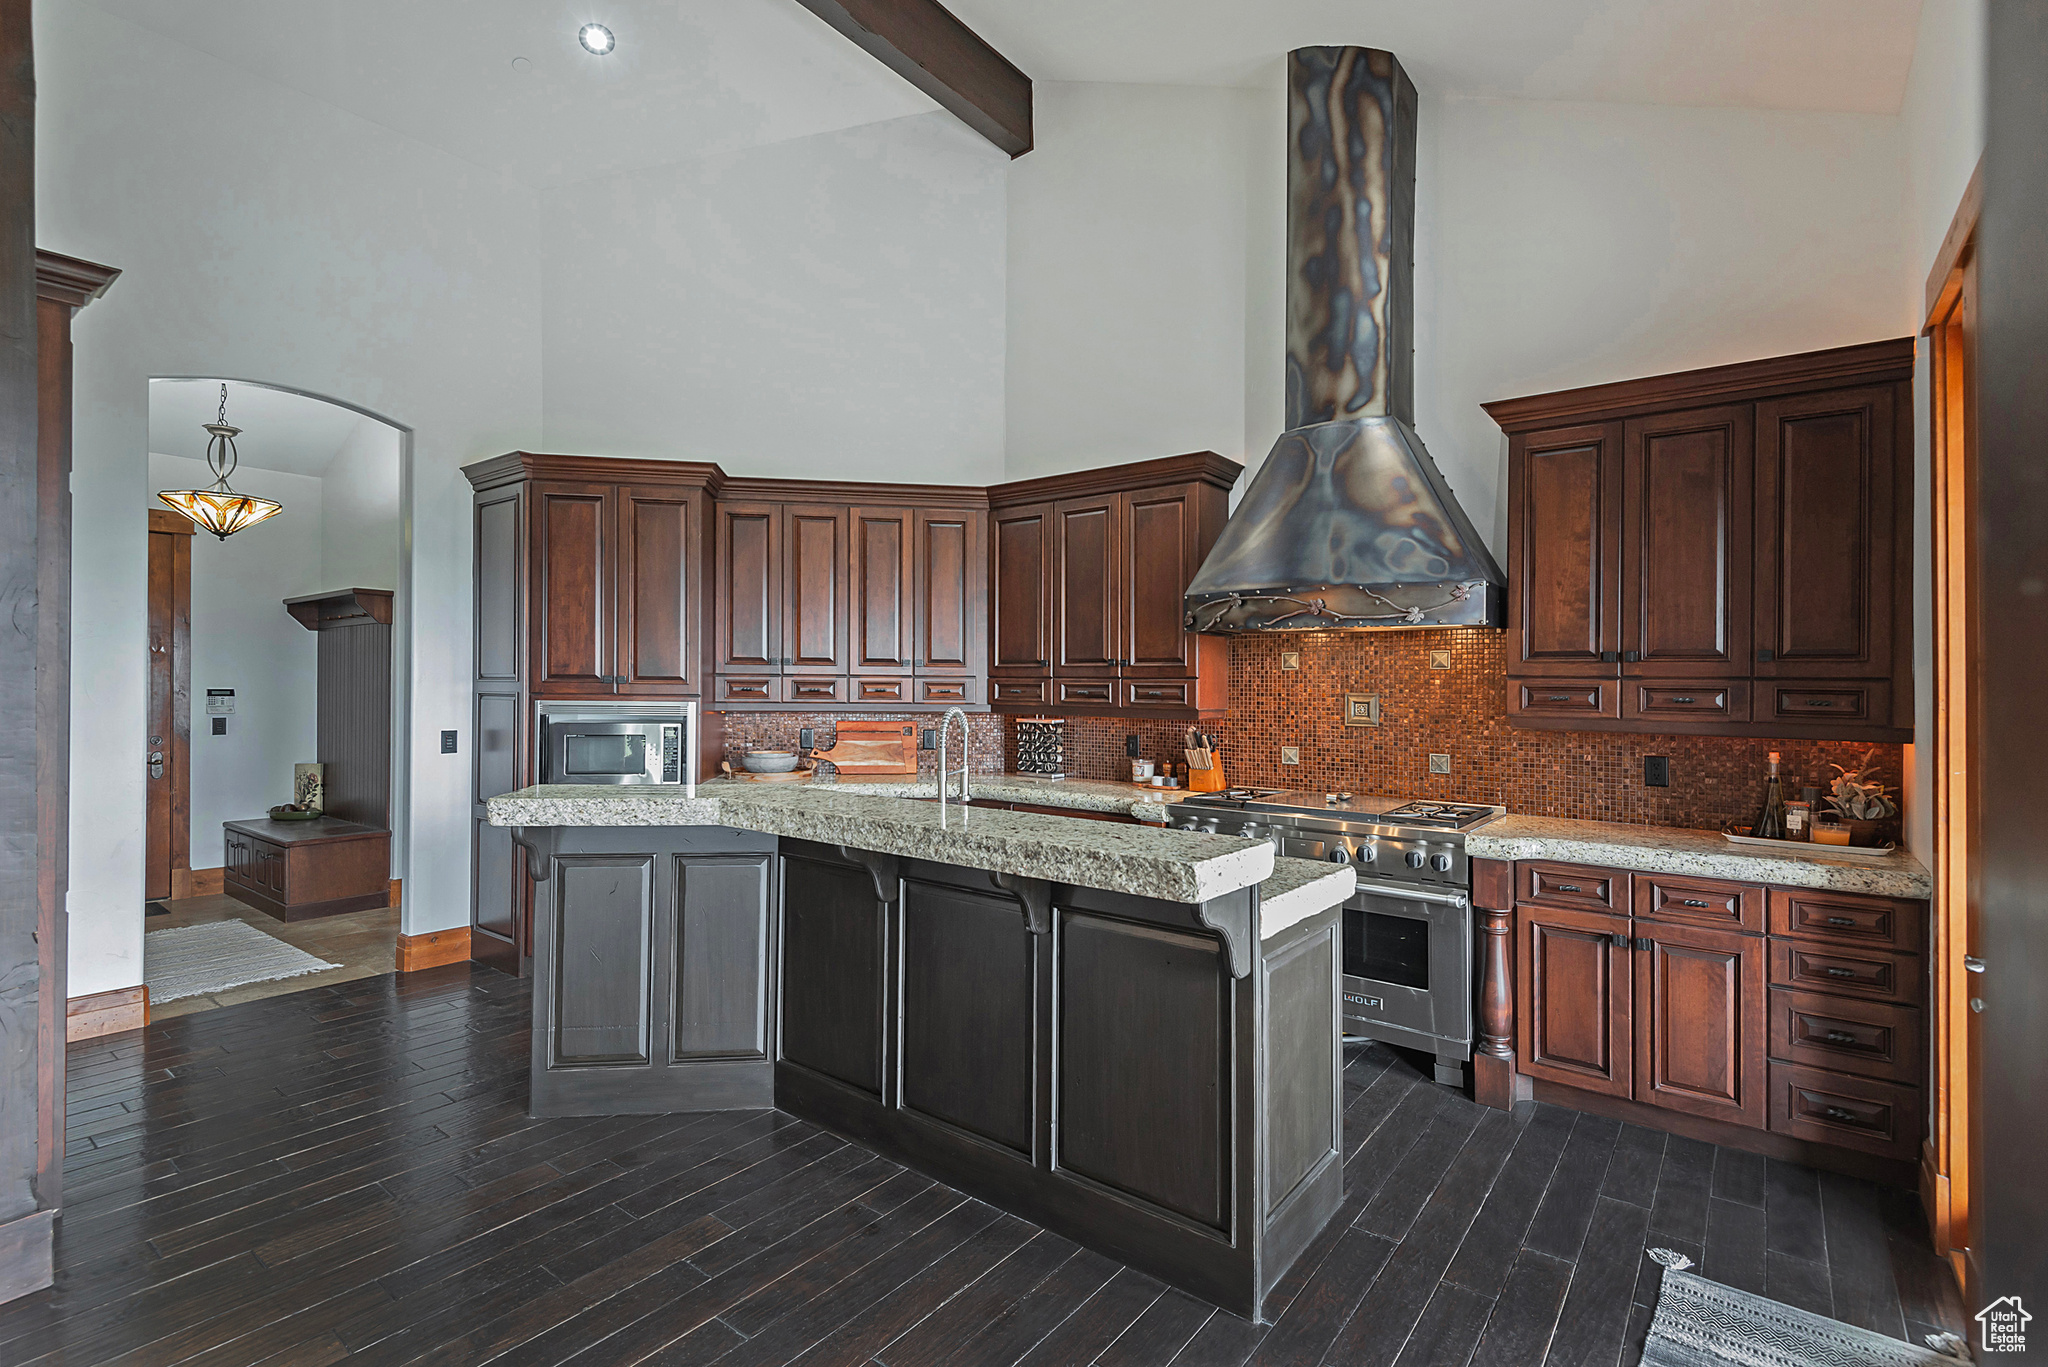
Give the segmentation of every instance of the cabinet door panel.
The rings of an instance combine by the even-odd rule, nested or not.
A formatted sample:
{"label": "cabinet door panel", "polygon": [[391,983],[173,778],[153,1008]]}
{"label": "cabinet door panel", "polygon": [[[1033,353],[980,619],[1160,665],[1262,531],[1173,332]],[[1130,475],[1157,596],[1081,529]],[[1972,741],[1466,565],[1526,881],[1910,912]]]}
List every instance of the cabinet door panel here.
{"label": "cabinet door panel", "polygon": [[919,509],[914,518],[913,568],[915,611],[915,669],[920,674],[978,674],[985,666],[987,650],[983,624],[986,613],[984,530],[987,516],[978,510]]}
{"label": "cabinet door panel", "polygon": [[1034,1106],[1034,1045],[1037,1037],[1036,946],[1013,897],[975,893],[947,885],[908,880],[904,884],[901,1009],[901,1098],[903,1107],[973,1133],[1028,1157],[1031,1153]]}
{"label": "cabinet door panel", "polygon": [[1127,494],[1119,535],[1122,543],[1119,554],[1124,589],[1122,654],[1124,677],[1159,678],[1185,677],[1193,672],[1195,636],[1183,628],[1184,591],[1197,569],[1197,510],[1194,492],[1188,488]]}
{"label": "cabinet door panel", "polygon": [[623,486],[618,492],[619,524],[619,576],[618,669],[621,695],[694,696],[702,692],[697,658],[703,495],[696,492]]}
{"label": "cabinet door panel", "polygon": [[1756,407],[1756,647],[1772,655],[1754,664],[1761,676],[1885,677],[1893,672],[1895,466],[1894,389],[1874,387],[1763,401]]}
{"label": "cabinet door panel", "polygon": [[1745,404],[1629,420],[1625,432],[1622,650],[1625,674],[1636,676],[1749,677],[1751,592],[1752,412]]}
{"label": "cabinet door panel", "polygon": [[1626,1097],[1632,1085],[1631,982],[1626,917],[1525,906],[1519,907],[1518,1050],[1520,1072],[1597,1092]]}
{"label": "cabinet door panel", "polygon": [[1048,675],[1051,661],[1052,507],[1042,504],[1001,510],[992,514],[993,610],[990,663],[992,673],[1011,677]]}
{"label": "cabinet door panel", "polygon": [[778,671],[782,663],[783,529],[779,504],[719,503],[717,510],[716,593],[718,669],[722,672]]}
{"label": "cabinet door panel", "polygon": [[850,560],[850,620],[853,671],[870,674],[910,673],[914,658],[912,553],[915,531],[910,509],[854,507],[849,512]]}
{"label": "cabinet door panel", "polygon": [[1647,932],[1646,945],[1635,952],[1635,1101],[1761,1129],[1766,1123],[1765,1037],[1767,1025],[1765,941],[1761,938],[1720,931],[1656,924],[1638,919],[1636,929]]}
{"label": "cabinet door panel", "polygon": [[767,1049],[771,877],[773,856],[763,854],[726,857],[682,857],[677,859],[675,962],[673,967],[671,1059],[766,1059]]}
{"label": "cabinet door panel", "polygon": [[653,856],[633,854],[558,856],[552,874],[549,920],[556,970],[544,1021],[536,1023],[549,1033],[548,1066],[650,1063],[651,947],[649,941],[653,920]]}
{"label": "cabinet door panel", "polygon": [[845,672],[849,655],[846,626],[848,540],[846,509],[792,505],[785,508],[787,609],[785,615],[784,667],[816,672]]}
{"label": "cabinet door panel", "polygon": [[1619,651],[1620,572],[1623,432],[1620,423],[1581,426],[1515,435],[1510,446],[1511,675],[1608,676],[1618,675],[1618,658],[1602,659]]}
{"label": "cabinet door panel", "polygon": [[512,845],[510,829],[488,825],[482,804],[490,798],[525,787],[521,725],[523,709],[517,694],[480,694],[476,697],[472,738],[474,801],[474,877],[473,926],[511,942],[516,940],[516,929],[522,926],[527,881],[522,852]]}
{"label": "cabinet door panel", "polygon": [[480,681],[515,683],[522,677],[523,654],[521,638],[525,588],[525,561],[522,534],[523,491],[517,486],[478,499],[475,509],[476,622],[475,637],[476,678]]}
{"label": "cabinet door panel", "polygon": [[608,691],[612,665],[611,599],[613,575],[614,489],[608,485],[537,483],[533,486],[534,562],[539,576],[533,625],[534,690],[538,691]]}
{"label": "cabinet door panel", "polygon": [[857,867],[790,855],[782,860],[783,924],[780,1051],[785,1060],[879,1097],[882,1089],[883,965],[883,909],[867,871]]}
{"label": "cabinet door panel", "polygon": [[1105,679],[1115,673],[1121,649],[1118,598],[1117,497],[1063,501],[1054,506],[1054,674]]}

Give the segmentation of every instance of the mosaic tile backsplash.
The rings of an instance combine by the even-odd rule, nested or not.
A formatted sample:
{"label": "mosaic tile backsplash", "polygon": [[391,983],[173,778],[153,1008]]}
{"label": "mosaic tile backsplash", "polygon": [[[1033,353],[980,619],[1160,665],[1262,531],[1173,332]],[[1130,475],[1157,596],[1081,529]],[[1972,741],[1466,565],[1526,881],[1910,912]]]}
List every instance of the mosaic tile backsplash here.
{"label": "mosaic tile backsplash", "polygon": [[[829,749],[834,743],[839,715],[830,713],[728,713],[724,714],[725,757],[737,770],[739,755],[753,749],[797,750],[801,728],[812,727],[817,749]],[[971,770],[991,771],[1006,767],[1005,718],[988,714],[969,714]],[[937,726],[940,713],[862,713],[863,719],[906,720],[924,728]],[[928,778],[937,774],[937,751],[919,752],[920,773]],[[949,753],[948,762],[957,770],[957,757]],[[830,762],[820,765],[821,772],[832,773]],[[957,732],[950,744],[957,744]]]}
{"label": "mosaic tile backsplash", "polygon": [[[1355,791],[1504,804],[1512,813],[1709,829],[1750,822],[1760,801],[1768,751],[1778,749],[1788,798],[1809,784],[1825,791],[1832,761],[1851,765],[1870,746],[1856,743],[1516,730],[1507,722],[1504,632],[1461,628],[1437,631],[1294,633],[1232,638],[1231,717],[1206,724],[1222,750],[1227,778],[1233,784]],[[1177,724],[1074,716],[1068,725],[1067,772],[1081,778],[1127,777],[1124,736],[1138,733],[1146,758],[1178,757],[1184,728]],[[1378,729],[1345,727],[1339,713],[1343,693],[1378,693],[1383,719]],[[1901,781],[1903,746],[1877,745],[1878,777],[1896,789]],[[1643,785],[1643,758],[1664,755],[1672,761],[1670,788]],[[1431,752],[1452,757],[1448,776],[1428,773]],[[1299,746],[1301,765],[1282,766],[1281,746]],[[1431,669],[1431,651],[1450,651],[1449,669]],[[1282,670],[1282,651],[1300,652],[1299,670]],[[1006,743],[1006,761],[1014,764],[1014,739]]]}

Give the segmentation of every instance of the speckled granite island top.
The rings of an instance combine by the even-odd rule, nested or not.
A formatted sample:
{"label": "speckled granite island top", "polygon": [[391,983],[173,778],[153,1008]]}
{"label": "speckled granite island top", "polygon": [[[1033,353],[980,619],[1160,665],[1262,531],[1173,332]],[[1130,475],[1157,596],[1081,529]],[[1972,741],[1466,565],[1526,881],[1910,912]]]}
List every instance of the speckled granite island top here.
{"label": "speckled granite island top", "polygon": [[[1168,807],[1191,796],[1190,789],[1153,788],[1125,782],[1073,778],[1054,781],[1020,774],[970,774],[970,793],[976,798],[1126,815],[1152,823],[1165,823]],[[936,780],[901,781],[836,777],[811,780],[810,787],[882,796],[935,798],[937,794]]]}
{"label": "speckled granite island top", "polygon": [[489,799],[489,823],[506,827],[719,825],[1182,903],[1199,903],[1266,881],[1274,872],[1275,854],[1268,842],[1032,813],[966,808],[834,790],[837,785],[719,783],[700,785],[696,798],[684,797],[681,787],[544,785]]}
{"label": "speckled granite island top", "polygon": [[1903,851],[1880,863],[1825,859],[1825,846],[1813,846],[1813,855],[1794,855],[1730,843],[1719,832],[1510,815],[1488,824],[1465,837],[1470,856],[1502,860],[1541,859],[1623,868],[1643,872],[1683,874],[1750,882],[1904,898],[1924,898],[1931,895],[1932,878],[1915,857]]}

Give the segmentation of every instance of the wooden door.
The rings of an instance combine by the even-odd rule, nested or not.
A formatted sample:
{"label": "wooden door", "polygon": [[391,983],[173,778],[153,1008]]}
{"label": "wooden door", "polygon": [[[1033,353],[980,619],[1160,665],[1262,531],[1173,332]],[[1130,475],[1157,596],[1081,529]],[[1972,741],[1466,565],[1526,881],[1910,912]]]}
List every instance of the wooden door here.
{"label": "wooden door", "polygon": [[1621,423],[1568,427],[1514,435],[1509,445],[1510,639],[1510,675],[1584,677],[1617,675],[1619,668],[1624,434]]}
{"label": "wooden door", "polygon": [[1750,677],[1752,449],[1753,414],[1749,405],[1732,405],[1629,420],[1625,426],[1621,648],[1624,674],[1632,677],[1745,678]]}
{"label": "wooden door", "polygon": [[987,610],[985,531],[988,515],[977,509],[918,509],[914,515],[912,546],[914,665],[919,674],[957,675],[979,673],[986,665],[984,626]]}
{"label": "wooden door", "polygon": [[1046,677],[1051,663],[1053,508],[1047,503],[1002,509],[991,514],[992,567],[990,671],[998,677]]}
{"label": "wooden door", "polygon": [[1907,595],[1906,560],[1895,556],[1894,527],[1899,475],[1896,392],[1892,386],[1873,386],[1762,401],[1756,405],[1755,594],[1755,674],[1760,677],[1893,677],[1895,595]]}
{"label": "wooden door", "polygon": [[898,675],[911,673],[915,658],[913,552],[917,534],[910,508],[855,507],[849,510],[849,606],[850,647],[853,672],[868,675]]}
{"label": "wooden door", "polygon": [[1628,917],[1524,905],[1518,907],[1518,1071],[1591,1091],[1627,1098],[1632,1086],[1631,976]]}
{"label": "wooden door", "polygon": [[699,658],[703,514],[704,495],[700,491],[650,486],[624,486],[617,489],[618,559],[616,650],[617,693],[640,696],[694,697],[702,695]]}
{"label": "wooden door", "polygon": [[1637,1102],[1760,1129],[1767,1124],[1766,1039],[1768,1024],[1766,941],[1760,937],[1690,926],[1679,926],[1638,918],[1635,923],[1633,1018],[1635,1034],[1633,1096]]}
{"label": "wooden door", "polygon": [[715,567],[716,669],[724,671],[773,672],[780,670],[782,658],[783,579],[784,575],[782,506],[771,503],[721,502],[717,505]]}
{"label": "wooden door", "polygon": [[151,510],[148,543],[148,685],[146,748],[143,757],[146,788],[145,900],[179,897],[190,893],[189,729],[190,723],[190,572],[193,525],[174,512]]}
{"label": "wooden door", "polygon": [[576,696],[611,692],[613,669],[612,597],[615,571],[615,489],[612,485],[537,481],[532,492],[533,563],[537,578],[531,652],[534,693]]}
{"label": "wooden door", "polygon": [[847,629],[848,509],[841,507],[787,504],[784,509],[784,577],[785,593],[783,665],[786,671],[819,674],[846,674],[851,658]]}
{"label": "wooden door", "polygon": [[1119,527],[1123,496],[1111,494],[1093,498],[1063,500],[1053,505],[1053,673],[1055,677],[1106,678],[1115,676],[1122,656],[1126,593],[1122,580]]}
{"label": "wooden door", "polygon": [[1137,492],[1123,496],[1119,532],[1123,675],[1127,678],[1188,678],[1194,673],[1196,636],[1184,627],[1184,594],[1200,563],[1197,491],[1193,485]]}

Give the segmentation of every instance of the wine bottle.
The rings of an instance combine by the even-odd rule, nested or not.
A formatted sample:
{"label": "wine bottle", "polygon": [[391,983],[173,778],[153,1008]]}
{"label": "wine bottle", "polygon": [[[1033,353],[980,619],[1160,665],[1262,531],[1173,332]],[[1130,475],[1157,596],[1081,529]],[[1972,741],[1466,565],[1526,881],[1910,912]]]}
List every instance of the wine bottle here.
{"label": "wine bottle", "polygon": [[1762,806],[1752,830],[1753,837],[1769,839],[1786,839],[1785,820],[1785,805],[1779,773],[1780,752],[1773,751],[1768,754],[1768,772]]}

